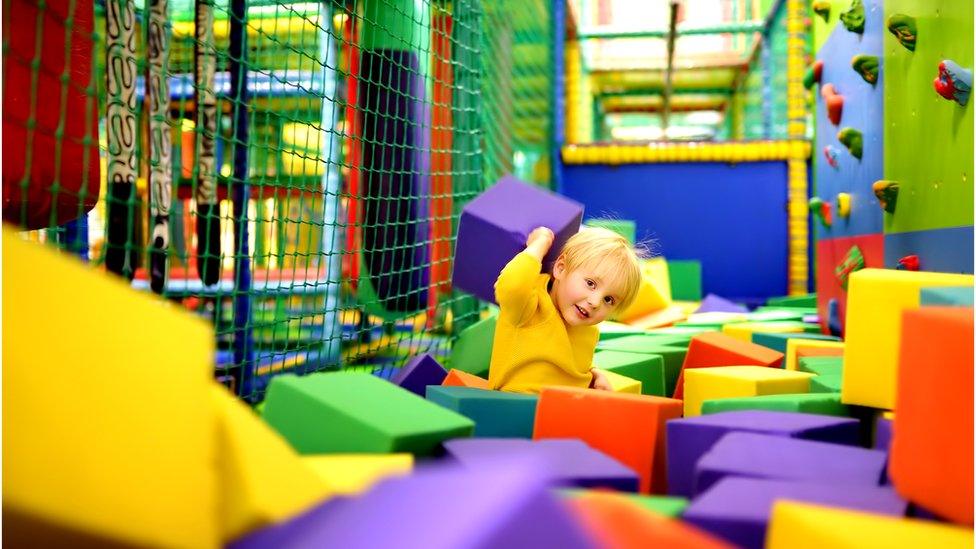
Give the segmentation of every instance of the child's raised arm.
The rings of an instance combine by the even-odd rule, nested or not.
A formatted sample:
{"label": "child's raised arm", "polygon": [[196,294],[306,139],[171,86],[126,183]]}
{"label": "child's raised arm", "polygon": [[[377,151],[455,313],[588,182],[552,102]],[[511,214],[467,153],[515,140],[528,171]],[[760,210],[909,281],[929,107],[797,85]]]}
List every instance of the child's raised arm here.
{"label": "child's raised arm", "polygon": [[541,271],[542,260],[548,252],[554,240],[554,233],[546,227],[538,227],[531,232],[526,240],[526,249],[511,260],[501,272],[495,284],[496,299],[504,314],[508,315],[516,325],[522,324],[538,306],[538,297],[534,291],[537,278]]}

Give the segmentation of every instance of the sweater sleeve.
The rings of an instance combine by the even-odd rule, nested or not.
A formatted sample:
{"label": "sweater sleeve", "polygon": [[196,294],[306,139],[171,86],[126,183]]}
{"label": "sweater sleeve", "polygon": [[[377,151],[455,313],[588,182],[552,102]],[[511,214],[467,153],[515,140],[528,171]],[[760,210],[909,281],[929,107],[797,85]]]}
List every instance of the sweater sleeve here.
{"label": "sweater sleeve", "polygon": [[515,325],[521,325],[529,319],[538,306],[539,295],[535,288],[536,282],[541,271],[541,262],[531,255],[523,251],[515,256],[505,267],[501,272],[495,284],[495,297],[503,313],[509,316]]}

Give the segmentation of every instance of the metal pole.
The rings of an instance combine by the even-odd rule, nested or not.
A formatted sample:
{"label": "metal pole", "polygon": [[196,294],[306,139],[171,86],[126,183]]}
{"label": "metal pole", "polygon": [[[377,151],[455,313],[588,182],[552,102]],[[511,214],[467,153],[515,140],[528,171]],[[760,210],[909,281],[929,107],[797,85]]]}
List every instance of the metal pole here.
{"label": "metal pole", "polygon": [[584,41],[590,39],[599,39],[603,40],[637,38],[667,38],[671,33],[673,28],[677,36],[703,35],[714,34],[747,34],[755,32],[760,32],[764,29],[765,21],[759,20],[732,24],[718,25],[703,27],[685,27],[675,30],[673,26],[668,29],[658,29],[639,31],[619,31],[595,29],[582,30],[577,36],[579,41]]}
{"label": "metal pole", "polygon": [[672,0],[670,4],[669,29],[667,39],[667,67],[665,73],[665,83],[663,97],[663,105],[661,117],[662,137],[666,141],[671,107],[670,102],[672,93],[673,81],[673,70],[674,52],[676,37],[676,27],[679,4],[677,0]]}

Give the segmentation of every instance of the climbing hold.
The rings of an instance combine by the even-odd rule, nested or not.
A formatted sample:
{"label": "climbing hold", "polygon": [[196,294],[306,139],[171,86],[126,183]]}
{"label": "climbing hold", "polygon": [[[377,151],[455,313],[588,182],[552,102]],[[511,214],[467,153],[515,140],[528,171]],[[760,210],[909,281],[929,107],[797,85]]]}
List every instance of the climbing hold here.
{"label": "climbing hold", "polygon": [[853,57],[851,63],[852,68],[867,82],[873,85],[877,83],[879,68],[879,60],[877,56],[860,54]]}
{"label": "climbing hold", "polygon": [[812,7],[813,12],[820,16],[826,23],[828,21],[831,8],[831,4],[829,0],[817,0],[813,2]]}
{"label": "climbing hold", "polygon": [[894,35],[901,45],[910,51],[914,52],[917,36],[917,28],[915,18],[902,14],[892,14],[887,21],[887,29]]}
{"label": "climbing hold", "polygon": [[828,118],[833,125],[838,125],[841,120],[844,102],[843,96],[837,93],[833,84],[826,84],[821,87],[821,95],[825,103]]}
{"label": "climbing hold", "polygon": [[827,162],[831,167],[835,169],[839,167],[838,160],[838,150],[831,145],[826,145],[823,149],[824,156],[826,157]]}
{"label": "climbing hold", "polygon": [[896,268],[897,270],[918,271],[920,270],[920,263],[918,255],[909,255],[899,259]]}
{"label": "climbing hold", "polygon": [[851,202],[851,195],[848,193],[843,193],[838,193],[836,198],[837,204],[837,212],[840,217],[845,219],[849,218],[850,214]]}
{"label": "climbing hold", "polygon": [[839,302],[837,298],[831,298],[827,304],[827,328],[831,335],[840,337],[842,334],[839,307]]}
{"label": "climbing hold", "polygon": [[878,180],[872,184],[872,189],[880,204],[885,212],[895,214],[897,200],[899,189],[899,185],[896,181]]}
{"label": "climbing hold", "polygon": [[823,66],[823,61],[818,60],[809,66],[804,76],[804,80],[803,82],[806,89],[811,89],[815,83],[819,83],[821,81]]}
{"label": "climbing hold", "polygon": [[934,81],[934,86],[937,93],[944,98],[949,100],[953,100],[964,106],[968,103],[972,85],[972,71],[961,67],[956,63],[950,60],[944,60],[938,65],[939,73],[937,77]]}
{"label": "climbing hold", "polygon": [[858,246],[855,245],[850,248],[845,256],[835,269],[835,276],[843,289],[846,290],[849,278],[852,273],[865,268],[865,263],[863,255]]}
{"label": "climbing hold", "polygon": [[855,129],[849,127],[845,127],[838,132],[837,137],[840,142],[849,150],[850,154],[856,158],[861,159],[862,157],[863,145],[863,137],[861,132]]}
{"label": "climbing hold", "polygon": [[818,197],[812,197],[809,201],[809,209],[813,215],[817,218],[824,227],[829,228],[832,226],[832,214],[829,203],[824,201]]}
{"label": "climbing hold", "polygon": [[865,18],[863,5],[861,0],[852,0],[851,5],[848,10],[840,13],[839,18],[847,30],[855,33],[862,34],[864,30]]}

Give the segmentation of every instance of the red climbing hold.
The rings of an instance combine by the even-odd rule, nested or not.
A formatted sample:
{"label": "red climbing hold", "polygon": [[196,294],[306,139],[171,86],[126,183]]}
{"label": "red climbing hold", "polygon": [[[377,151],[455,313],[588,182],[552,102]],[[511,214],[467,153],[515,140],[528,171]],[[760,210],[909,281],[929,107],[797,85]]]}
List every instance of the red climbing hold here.
{"label": "red climbing hold", "polygon": [[915,271],[919,271],[920,267],[920,263],[918,255],[909,255],[899,259],[896,269],[899,270]]}
{"label": "red climbing hold", "polygon": [[842,116],[844,97],[838,94],[833,84],[826,84],[821,87],[821,95],[825,102],[828,118],[833,125],[839,125]]}

